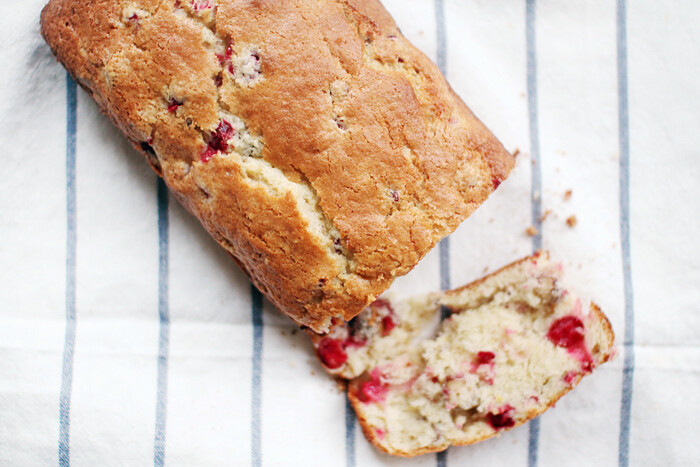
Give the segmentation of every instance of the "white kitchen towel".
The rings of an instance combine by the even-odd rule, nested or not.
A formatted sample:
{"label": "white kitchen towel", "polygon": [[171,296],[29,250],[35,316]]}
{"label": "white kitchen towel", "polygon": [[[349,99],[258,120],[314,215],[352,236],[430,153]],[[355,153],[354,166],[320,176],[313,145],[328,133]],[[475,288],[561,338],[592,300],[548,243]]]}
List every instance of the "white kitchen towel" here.
{"label": "white kitchen towel", "polygon": [[[455,89],[511,151],[519,151],[517,168],[490,200],[391,290],[402,296],[464,284],[543,246],[564,263],[579,292],[596,300],[610,318],[617,336],[618,355],[537,420],[477,446],[453,448],[443,455],[404,460],[381,455],[364,440],[342,394],[320,367],[304,334],[263,300],[227,255],[167,193],[146,164],[57,63],[39,35],[38,17],[45,0],[4,1],[0,24],[0,149],[4,163],[0,186],[0,466],[189,466],[268,465],[361,467],[378,465],[473,466],[698,466],[700,455],[700,244],[694,237],[700,230],[700,1],[632,0],[385,0],[405,35],[441,66]],[[532,238],[524,232],[532,225],[540,232]],[[565,223],[575,215],[575,228]]]}

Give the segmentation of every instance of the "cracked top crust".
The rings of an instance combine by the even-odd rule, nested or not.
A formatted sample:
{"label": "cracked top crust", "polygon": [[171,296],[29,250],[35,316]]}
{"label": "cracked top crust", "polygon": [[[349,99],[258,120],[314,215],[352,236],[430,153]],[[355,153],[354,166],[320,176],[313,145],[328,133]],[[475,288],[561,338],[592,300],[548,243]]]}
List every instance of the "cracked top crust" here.
{"label": "cracked top crust", "polygon": [[285,314],[320,333],[327,330],[333,317],[353,318],[390,285],[394,278],[409,271],[439,240],[453,231],[507,177],[514,160],[451,89],[435,65],[403,37],[391,17],[377,0],[51,0],[42,13],[42,33],[58,58],[164,179],[174,194],[232,256],[264,294]]}

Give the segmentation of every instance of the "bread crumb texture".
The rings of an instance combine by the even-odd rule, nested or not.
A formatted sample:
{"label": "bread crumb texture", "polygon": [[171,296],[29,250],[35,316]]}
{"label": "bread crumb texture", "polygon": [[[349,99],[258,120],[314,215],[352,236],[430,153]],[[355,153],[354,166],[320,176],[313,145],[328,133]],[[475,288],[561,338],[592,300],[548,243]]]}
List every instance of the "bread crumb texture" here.
{"label": "bread crumb texture", "polygon": [[263,293],[284,313],[317,331],[326,331],[333,317],[351,319],[386,289],[396,276],[407,273],[427,251],[471,214],[509,174],[514,159],[453,92],[435,65],[405,39],[390,16],[377,0],[301,0],[291,1],[205,0],[141,0],[117,1],[51,0],[42,13],[42,33],[59,59],[164,179],[174,194],[234,258]]}
{"label": "bread crumb texture", "polygon": [[539,234],[539,230],[537,228],[533,226],[530,226],[526,228],[525,232],[528,236],[533,237]]}
{"label": "bread crumb texture", "polygon": [[[497,435],[542,413],[579,382],[582,377],[610,358],[614,338],[609,322],[594,304],[585,303],[561,283],[561,265],[551,261],[545,252],[515,263],[463,288],[443,294],[434,294],[406,301],[379,300],[349,323],[336,325],[328,336],[315,339],[316,348],[322,361],[332,373],[349,381],[349,396],[367,438],[383,451],[396,455],[408,456],[444,450],[449,446],[471,444]],[[450,315],[440,323],[441,311]]]}

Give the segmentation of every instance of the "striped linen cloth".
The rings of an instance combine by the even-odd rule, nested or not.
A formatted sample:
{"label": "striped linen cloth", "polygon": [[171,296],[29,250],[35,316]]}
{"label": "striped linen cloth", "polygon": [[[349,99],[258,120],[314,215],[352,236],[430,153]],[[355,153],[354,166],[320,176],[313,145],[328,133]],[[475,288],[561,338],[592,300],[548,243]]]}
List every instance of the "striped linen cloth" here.
{"label": "striped linen cloth", "polygon": [[[5,162],[0,190],[0,466],[124,466],[309,465],[360,467],[378,465],[563,466],[698,465],[700,454],[700,254],[693,232],[700,232],[700,85],[700,2],[637,0],[385,0],[404,33],[441,66],[456,90],[511,151],[519,148],[518,167],[493,197],[392,289],[404,295],[461,285],[543,246],[564,262],[579,290],[595,298],[611,318],[620,352],[542,418],[481,444],[407,461],[379,454],[365,441],[343,395],[318,365],[305,336],[264,301],[230,259],[171,197],[142,160],[55,61],[38,33],[38,16],[44,0],[11,1],[0,19],[0,84],[1,152]],[[574,214],[579,224],[573,229],[564,221]],[[539,230],[533,238],[524,233],[531,224]]]}

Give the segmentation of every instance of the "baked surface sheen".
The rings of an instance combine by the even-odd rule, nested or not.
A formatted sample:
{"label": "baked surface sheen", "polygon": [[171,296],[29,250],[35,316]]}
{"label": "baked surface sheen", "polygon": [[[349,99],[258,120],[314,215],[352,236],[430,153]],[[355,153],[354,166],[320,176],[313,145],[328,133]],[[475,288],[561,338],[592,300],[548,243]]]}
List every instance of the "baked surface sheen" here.
{"label": "baked surface sheen", "polygon": [[42,33],[58,58],[162,176],[178,200],[192,212],[278,308],[297,321],[318,331],[326,330],[333,316],[351,319],[390,285],[395,277],[406,273],[443,237],[449,234],[485,200],[508,174],[514,160],[451,89],[435,65],[403,37],[391,17],[377,0],[101,0],[51,0],[42,13]]}

